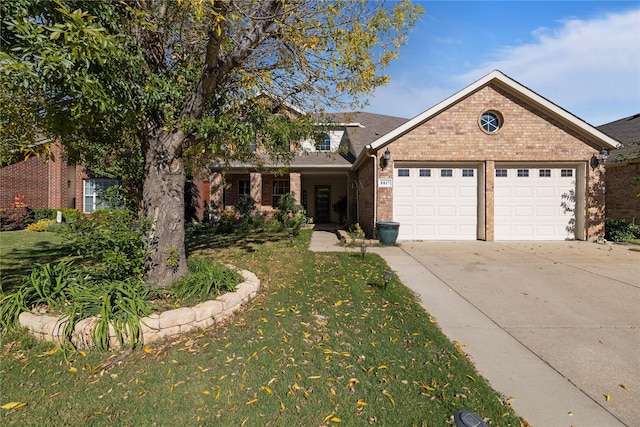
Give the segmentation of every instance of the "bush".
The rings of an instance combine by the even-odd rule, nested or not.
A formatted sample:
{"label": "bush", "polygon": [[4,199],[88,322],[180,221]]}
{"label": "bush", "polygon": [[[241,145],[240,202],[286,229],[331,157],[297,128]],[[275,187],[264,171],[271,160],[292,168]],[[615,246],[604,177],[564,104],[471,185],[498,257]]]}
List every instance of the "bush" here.
{"label": "bush", "polygon": [[629,242],[640,237],[640,226],[631,223],[625,220],[619,219],[606,219],[605,224],[605,239],[614,242]]}
{"label": "bush", "polygon": [[106,280],[126,280],[132,278],[142,279],[144,272],[144,264],[146,255],[145,240],[145,229],[140,222],[135,220],[130,212],[126,210],[98,210],[90,217],[84,217],[73,224],[74,232],[71,236],[71,245],[82,257],[94,262],[95,274]]}
{"label": "bush", "polygon": [[58,225],[57,224],[57,221],[52,219],[41,219],[36,222],[28,225],[25,230],[32,231],[49,231],[48,228],[54,224]]}
{"label": "bush", "polygon": [[45,219],[55,219],[56,215],[56,210],[49,208],[40,208],[34,210],[34,221],[38,222],[39,221]]}
{"label": "bush", "polygon": [[250,196],[245,194],[240,196],[238,203],[234,207],[234,209],[237,213],[241,222],[248,224],[252,223],[252,221],[255,215],[256,207],[256,203],[254,199]]}
{"label": "bush", "polygon": [[29,223],[33,222],[34,217],[33,212],[30,208],[26,207],[9,208],[3,212],[1,218],[1,227],[0,227],[2,231],[10,231],[21,230],[25,228]]}
{"label": "bush", "polygon": [[294,234],[297,234],[303,221],[306,221],[306,214],[302,206],[297,204],[293,193],[288,193],[280,197],[275,215],[276,220],[280,222],[284,228],[289,228],[293,229]]}

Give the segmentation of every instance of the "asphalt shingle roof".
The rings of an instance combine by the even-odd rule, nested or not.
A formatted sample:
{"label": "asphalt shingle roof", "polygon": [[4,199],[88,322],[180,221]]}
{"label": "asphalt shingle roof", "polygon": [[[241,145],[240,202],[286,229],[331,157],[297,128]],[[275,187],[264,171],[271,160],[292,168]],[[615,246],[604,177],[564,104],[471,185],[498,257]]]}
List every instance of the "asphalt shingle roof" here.
{"label": "asphalt shingle roof", "polygon": [[624,147],[611,151],[608,162],[612,162],[619,161],[630,158],[636,159],[640,159],[640,113],[611,122],[597,127],[597,129],[622,143]]}

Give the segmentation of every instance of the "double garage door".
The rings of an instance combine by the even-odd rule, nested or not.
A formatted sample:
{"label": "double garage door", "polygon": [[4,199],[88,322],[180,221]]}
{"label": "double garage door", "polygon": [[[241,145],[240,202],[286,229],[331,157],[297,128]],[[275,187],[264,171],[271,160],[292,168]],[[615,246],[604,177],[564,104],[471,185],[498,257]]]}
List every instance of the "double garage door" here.
{"label": "double garage door", "polygon": [[[474,168],[395,168],[394,173],[394,220],[400,223],[399,240],[475,240],[479,237],[480,200],[484,202],[478,178],[478,169]],[[496,168],[494,186],[494,240],[562,240],[574,238],[575,210],[575,168]]]}

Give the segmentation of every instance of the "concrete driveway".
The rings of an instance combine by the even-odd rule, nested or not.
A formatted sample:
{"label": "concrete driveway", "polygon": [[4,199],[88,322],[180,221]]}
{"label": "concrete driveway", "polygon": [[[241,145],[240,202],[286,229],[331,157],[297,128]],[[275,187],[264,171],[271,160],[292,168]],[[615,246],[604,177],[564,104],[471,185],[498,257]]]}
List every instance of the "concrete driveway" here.
{"label": "concrete driveway", "polygon": [[[483,329],[475,328],[487,318],[524,347],[517,357],[524,358],[532,356],[532,360],[522,360],[522,366],[528,367],[543,362],[592,400],[587,405],[600,407],[627,426],[640,426],[640,254],[626,246],[580,242],[475,242],[403,242],[400,248],[380,248],[379,252],[397,272],[404,284],[419,283],[416,288],[426,309],[434,316],[449,318],[441,328],[451,337],[453,333],[479,369],[497,389],[503,392],[501,382],[508,388],[516,382],[528,400],[520,412],[516,400],[512,406],[527,419],[526,413],[544,412],[558,405],[556,418],[546,418],[545,426],[566,425],[614,425],[608,422],[597,421],[588,415],[582,418],[572,412],[572,402],[555,402],[574,390],[563,391],[550,383],[539,384],[543,377],[534,370],[522,369],[519,379],[498,366],[512,364],[510,350],[516,348],[489,331],[493,325]],[[457,299],[449,299],[434,287],[417,289],[425,283],[436,279],[448,287],[447,292],[455,294]],[[424,275],[417,282],[410,266],[417,264],[432,273],[433,279]],[[457,317],[456,310],[481,312],[485,319],[461,316]],[[495,348],[488,352],[479,351],[482,346]],[[466,299],[467,304],[451,305]],[[561,398],[548,400],[555,393]]]}

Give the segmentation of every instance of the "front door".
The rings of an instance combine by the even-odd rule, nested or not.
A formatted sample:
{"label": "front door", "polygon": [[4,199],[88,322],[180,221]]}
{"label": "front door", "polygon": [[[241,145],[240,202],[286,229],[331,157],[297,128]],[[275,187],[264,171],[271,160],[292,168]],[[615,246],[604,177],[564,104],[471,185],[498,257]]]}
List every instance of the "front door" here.
{"label": "front door", "polygon": [[329,186],[315,186],[315,222],[330,222],[330,202],[331,198]]}

